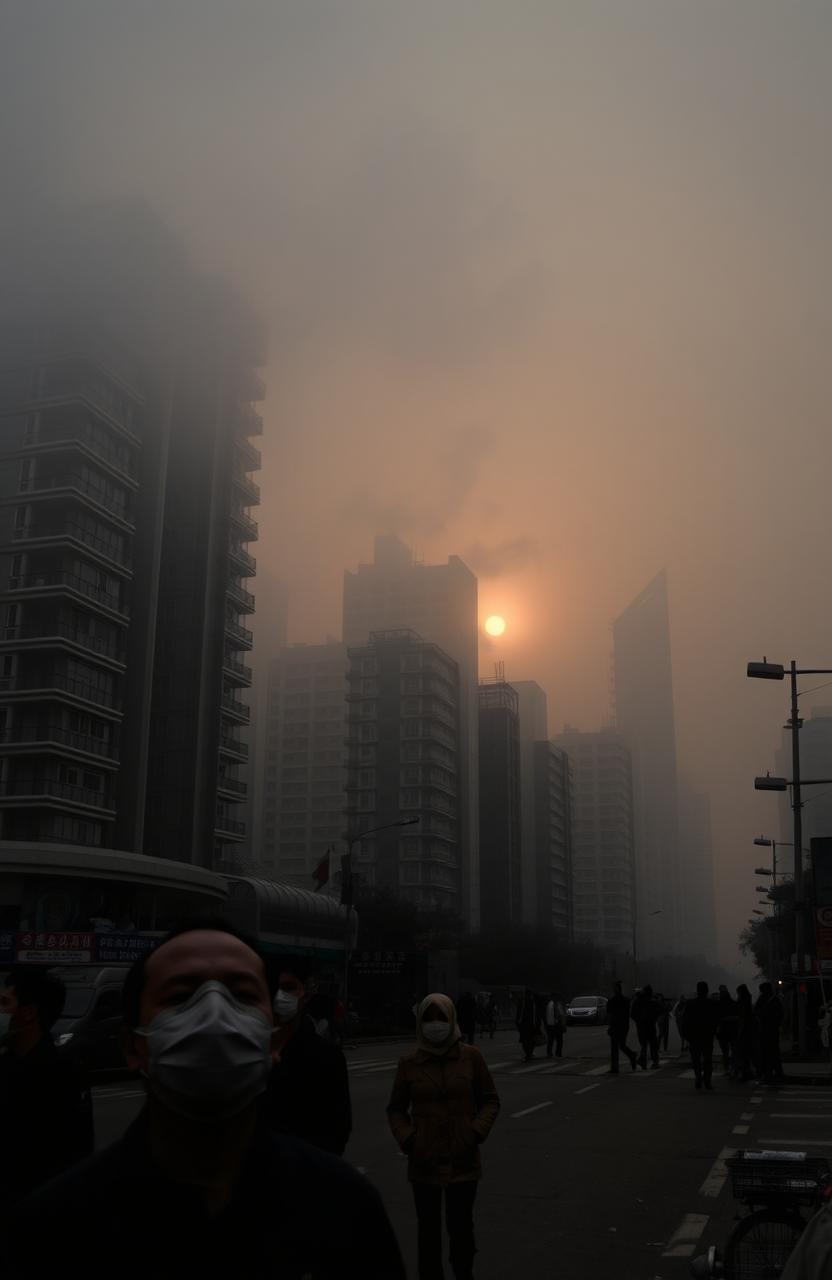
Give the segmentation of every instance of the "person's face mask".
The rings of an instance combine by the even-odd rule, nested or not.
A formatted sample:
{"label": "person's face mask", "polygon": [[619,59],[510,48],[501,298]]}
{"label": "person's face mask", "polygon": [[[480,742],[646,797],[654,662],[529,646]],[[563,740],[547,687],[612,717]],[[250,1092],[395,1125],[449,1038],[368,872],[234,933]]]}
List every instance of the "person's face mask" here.
{"label": "person's face mask", "polygon": [[234,1115],[265,1091],[271,1066],[271,1042],[273,1027],[261,1011],[239,1002],[222,982],[205,982],[184,1004],[157,1014],[148,1026],[137,1031],[146,1041],[150,1053],[146,1072],[152,1092],[170,1109],[195,1118],[224,1118]]}
{"label": "person's face mask", "polygon": [[447,1022],[437,1021],[423,1022],[422,1027],[422,1033],[427,1040],[432,1043],[438,1045],[442,1043],[448,1039],[450,1035],[450,1027]]}
{"label": "person's face mask", "polygon": [[296,1017],[299,1006],[299,996],[279,989],[274,1000],[273,1009],[280,1023],[286,1023],[291,1021]]}

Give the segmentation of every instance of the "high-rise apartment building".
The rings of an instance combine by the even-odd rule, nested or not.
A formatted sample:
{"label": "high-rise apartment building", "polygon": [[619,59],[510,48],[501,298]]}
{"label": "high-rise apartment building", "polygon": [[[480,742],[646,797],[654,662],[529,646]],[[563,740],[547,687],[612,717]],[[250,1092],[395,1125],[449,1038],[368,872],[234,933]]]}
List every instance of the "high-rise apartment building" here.
{"label": "high-rise apartment building", "polygon": [[352,868],[364,884],[393,889],[398,895],[422,907],[442,908],[459,915],[462,905],[460,842],[460,684],[458,664],[437,645],[406,629],[372,632],[366,644],[349,648],[349,835],[353,839],[363,831],[408,819],[419,819],[414,825],[386,830],[356,842]]}
{"label": "high-rise apartment building", "polygon": [[667,583],[662,571],[615,621],[613,626],[615,703],[615,721],[632,754],[638,908],[638,954],[645,959],[679,952],[682,935],[681,867],[679,841],[677,766]]}
{"label": "high-rise apartment building", "polygon": [[252,404],[265,394],[254,368],[264,362],[262,331],[245,307],[222,286],[193,272],[176,242],[148,215],[129,206],[88,210],[35,255],[20,255],[25,267],[0,306],[0,838],[123,848],[212,866],[244,835],[235,812],[246,791],[236,772],[247,751],[241,736],[249,714],[240,694],[252,677],[243,657],[252,640],[243,620],[255,606],[246,582],[256,571],[248,546],[258,535],[249,511],[260,499],[251,474],[261,463],[250,439],[263,429]]}
{"label": "high-rise apartment building", "polygon": [[521,791],[518,693],[510,684],[499,680],[479,684],[479,768],[481,927],[485,931],[523,924],[523,876],[521,834]]}
{"label": "high-rise apartment building", "polygon": [[536,798],[535,743],[548,741],[548,713],[546,692],[536,682],[511,680],[511,684],[518,697],[518,727],[520,762],[522,893],[522,918],[525,925],[536,925],[539,920],[541,905],[539,899],[538,870],[538,849],[535,824]]}
{"label": "high-rise apartment building", "polygon": [[414,560],[412,552],[397,537],[376,537],[373,564],[361,564],[356,572],[344,573],[343,638],[348,647],[366,644],[371,632],[408,628],[438,646],[459,665],[459,720],[458,769],[462,913],[471,928],[477,929],[479,918],[478,770],[477,761],[478,721],[477,698],[478,650],[477,579],[459,558],[451,555],[446,565],[425,565]]}
{"label": "high-rise apartment building", "polygon": [[634,820],[631,758],[629,749],[619,733],[611,729],[585,733],[568,727],[554,741],[570,757],[573,773],[572,842],[572,892],[574,937],[623,954],[633,954],[636,919],[636,876],[634,852]]}
{"label": "high-rise apartment building", "polygon": [[294,645],[283,649],[269,666],[268,695],[265,710],[256,837],[252,853],[255,866],[263,873],[299,887],[313,888],[311,875],[330,847],[337,849],[346,828],[347,734],[347,655],[344,645],[333,642],[321,645]]}
{"label": "high-rise apartment building", "polygon": [[572,828],[573,782],[571,761],[566,751],[551,741],[537,741],[533,747],[533,793],[532,834],[534,855],[533,882],[537,909],[533,924],[543,930],[554,930],[564,941],[573,938],[572,882],[573,840]]}
{"label": "high-rise apartment building", "polygon": [[708,796],[697,792],[680,779],[679,796],[681,883],[684,908],[682,948],[687,955],[704,957],[708,960],[715,960],[718,948],[712,831],[710,801]]}

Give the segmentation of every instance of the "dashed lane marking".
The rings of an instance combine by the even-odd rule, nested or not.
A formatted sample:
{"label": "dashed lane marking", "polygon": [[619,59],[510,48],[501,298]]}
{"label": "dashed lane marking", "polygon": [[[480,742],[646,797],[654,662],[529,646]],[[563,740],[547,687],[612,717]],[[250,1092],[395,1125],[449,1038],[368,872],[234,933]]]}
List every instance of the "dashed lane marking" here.
{"label": "dashed lane marking", "polygon": [[762,1096],[757,1095],[750,1097],[749,1102],[750,1104],[757,1105],[761,1104],[763,1100]]}
{"label": "dashed lane marking", "polygon": [[804,1147],[813,1146],[819,1147],[832,1148],[832,1143],[829,1139],[823,1140],[818,1140],[808,1139],[804,1137],[792,1137],[786,1138],[762,1137],[756,1139],[757,1145],[772,1146],[794,1146],[799,1149]]}
{"label": "dashed lane marking", "polygon": [[594,1089],[601,1087],[600,1082],[585,1087],[574,1092],[574,1096],[586,1093]]}
{"label": "dashed lane marking", "polygon": [[695,1214],[686,1214],[661,1256],[666,1257],[690,1257],[694,1254],[697,1244],[709,1221],[709,1215]]}
{"label": "dashed lane marking", "polygon": [[748,1134],[750,1126],[747,1124],[738,1124],[732,1128],[732,1133],[736,1135],[744,1135]]}
{"label": "dashed lane marking", "polygon": [[728,1171],[725,1161],[736,1153],[734,1148],[724,1147],[720,1153],[699,1190],[699,1194],[704,1197],[715,1198],[719,1196],[728,1177]]}
{"label": "dashed lane marking", "polygon": [[533,1113],[550,1106],[553,1105],[552,1101],[546,1101],[520,1111],[511,1115],[511,1118],[520,1118]]}

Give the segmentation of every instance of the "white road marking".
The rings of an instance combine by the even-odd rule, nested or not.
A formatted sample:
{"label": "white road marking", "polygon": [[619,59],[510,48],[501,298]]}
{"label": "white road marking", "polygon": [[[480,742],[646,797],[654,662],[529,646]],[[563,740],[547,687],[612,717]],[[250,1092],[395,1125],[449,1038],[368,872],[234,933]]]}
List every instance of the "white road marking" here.
{"label": "white road marking", "polygon": [[695,1251],[697,1244],[709,1221],[709,1216],[701,1214],[688,1214],[683,1217],[681,1224],[668,1243],[668,1248],[663,1252],[662,1257],[691,1257]]}
{"label": "white road marking", "polygon": [[525,1074],[533,1072],[541,1072],[550,1069],[548,1061],[543,1061],[515,1069],[510,1074]]}
{"label": "white road marking", "polygon": [[109,1091],[105,1093],[93,1093],[94,1100],[102,1101],[107,1100],[122,1100],[127,1098],[142,1097],[146,1096],[145,1090],[141,1090],[123,1091],[116,1092],[114,1091]]}
{"label": "white road marking", "polygon": [[348,1062],[348,1068],[358,1070],[373,1069],[392,1066],[397,1064],[397,1059],[391,1060],[366,1060],[358,1062]]}
{"label": "white road marking", "polygon": [[568,1069],[574,1065],[573,1063],[567,1062],[547,1069],[543,1074],[554,1074]]}
{"label": "white road marking", "polygon": [[770,1113],[769,1118],[806,1120],[811,1121],[817,1121],[820,1117],[815,1113]]}
{"label": "white road marking", "polygon": [[583,1072],[580,1074],[587,1076],[595,1076],[609,1073],[609,1068],[606,1064]]}
{"label": "white road marking", "polygon": [[768,1137],[762,1138],[756,1139],[757,1144],[767,1146],[781,1145],[794,1146],[798,1149],[809,1146],[832,1148],[832,1140],[813,1140],[802,1137],[778,1138]]}
{"label": "white road marking", "polygon": [[546,1101],[520,1111],[511,1115],[511,1118],[520,1118],[538,1111],[549,1106],[553,1105],[553,1101]]}
{"label": "white road marking", "polygon": [[761,1095],[754,1095],[749,1100],[750,1104],[757,1105],[762,1103],[763,1099]]}
{"label": "white road marking", "polygon": [[371,1067],[368,1067],[360,1069],[359,1074],[364,1075],[372,1074],[384,1071],[389,1071],[398,1064],[394,1063],[387,1063]]}
{"label": "white road marking", "polygon": [[747,1124],[738,1124],[732,1128],[732,1133],[736,1135],[746,1135],[749,1131],[750,1126]]}
{"label": "white road marking", "polygon": [[580,1095],[600,1087],[600,1083],[596,1083],[585,1087],[574,1092],[574,1096]]}
{"label": "white road marking", "polygon": [[688,1070],[684,1071],[677,1076],[678,1079],[695,1079],[695,1072],[692,1068]]}
{"label": "white road marking", "polygon": [[699,1195],[714,1198],[719,1197],[728,1175],[726,1160],[736,1154],[735,1148],[724,1147],[720,1153],[699,1190]]}
{"label": "white road marking", "polygon": [[504,1062],[490,1063],[486,1063],[490,1071],[493,1071],[512,1065],[512,1061],[502,1061]]}

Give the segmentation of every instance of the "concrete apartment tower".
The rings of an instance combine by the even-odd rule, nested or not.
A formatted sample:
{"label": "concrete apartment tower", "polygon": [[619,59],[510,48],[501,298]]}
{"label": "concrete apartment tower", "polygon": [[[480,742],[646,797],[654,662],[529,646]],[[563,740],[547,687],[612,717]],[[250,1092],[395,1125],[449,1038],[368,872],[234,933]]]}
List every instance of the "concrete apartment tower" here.
{"label": "concrete apartment tower", "polygon": [[[314,889],[312,873],[331,847],[340,855],[347,803],[346,788],[348,686],[346,648],[337,641],[321,645],[295,645],[283,648],[269,665],[267,699],[262,715],[264,732],[258,745],[261,752],[255,845],[257,869],[263,874],[301,888]],[[332,859],[332,875],[337,869],[337,856]]]}
{"label": "concrete apartment tower", "polygon": [[539,910],[537,851],[535,825],[535,743],[548,740],[548,717],[547,696],[545,690],[534,681],[512,681],[511,685],[518,695],[518,726],[520,761],[522,878],[522,922],[526,925],[537,925]]}
{"label": "concrete apartment tower", "polygon": [[574,937],[622,955],[634,954],[636,919],[636,882],[631,754],[620,733],[612,729],[585,733],[567,726],[554,741],[571,760],[573,785],[572,828],[572,892]]}
{"label": "concrete apartment tower", "polygon": [[519,697],[513,686],[497,679],[479,685],[479,747],[481,922],[484,931],[523,925],[523,884],[521,810],[521,771],[519,729]]}
{"label": "concrete apartment tower", "polygon": [[679,841],[678,786],[667,580],[663,570],[613,623],[615,707],[615,724],[631,750],[634,800],[638,953],[643,960],[680,952],[682,937],[681,863]]}
{"label": "concrete apartment tower", "polygon": [[708,796],[696,791],[680,778],[679,793],[680,842],[684,932],[683,944],[685,953],[692,956],[700,955],[711,961],[715,961],[718,949],[718,934],[714,877],[714,861],[710,801]]}
{"label": "concrete apartment tower", "polygon": [[238,775],[249,712],[239,693],[252,681],[244,656],[252,640],[243,620],[255,607],[246,584],[256,568],[248,547],[258,534],[249,510],[260,498],[251,474],[261,463],[250,438],[263,430],[253,404],[265,395],[255,368],[265,362],[263,332],[245,306],[218,282],[195,273],[178,244],[144,209],[126,205],[85,209],[19,259],[17,274],[0,305],[0,838],[121,848],[217,867],[245,834],[236,812],[246,790]]}
{"label": "concrete apartment tower", "polygon": [[458,556],[450,556],[446,564],[426,565],[414,560],[412,551],[395,536],[376,537],[373,564],[361,564],[357,571],[344,573],[343,640],[350,647],[368,644],[370,633],[402,629],[412,630],[425,640],[436,644],[458,664],[460,688],[459,780],[462,915],[471,930],[478,929],[480,900],[478,820],[478,720],[477,697],[478,673],[478,632],[477,579]]}
{"label": "concrete apartment tower", "polygon": [[460,689],[458,664],[438,646],[408,629],[372,632],[368,644],[349,648],[349,776],[347,786],[350,836],[400,820],[419,819],[413,825],[381,831],[355,843],[353,869],[365,884],[388,889],[421,907],[442,909],[459,916],[463,907],[460,868]]}

